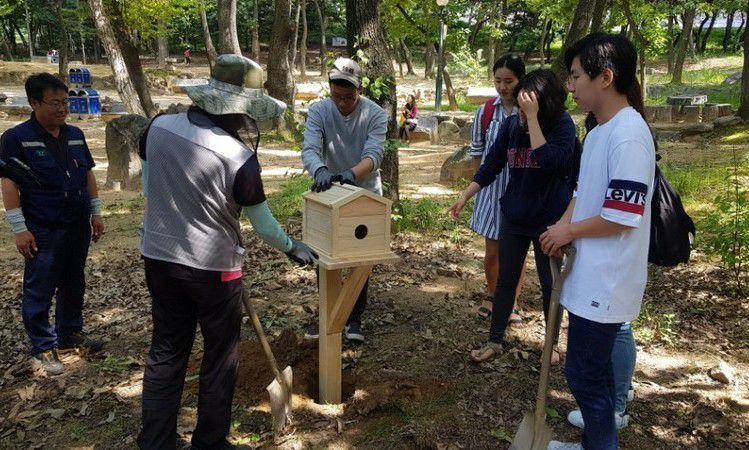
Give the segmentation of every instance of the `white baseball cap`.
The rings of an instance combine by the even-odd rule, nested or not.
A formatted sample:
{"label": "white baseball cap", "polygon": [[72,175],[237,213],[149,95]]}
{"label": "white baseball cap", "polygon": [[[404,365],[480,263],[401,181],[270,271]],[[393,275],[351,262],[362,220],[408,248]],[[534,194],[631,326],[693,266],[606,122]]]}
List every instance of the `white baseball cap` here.
{"label": "white baseball cap", "polygon": [[344,80],[350,82],[356,87],[360,87],[361,83],[362,70],[358,63],[349,58],[337,58],[333,64],[333,68],[329,72],[329,80]]}

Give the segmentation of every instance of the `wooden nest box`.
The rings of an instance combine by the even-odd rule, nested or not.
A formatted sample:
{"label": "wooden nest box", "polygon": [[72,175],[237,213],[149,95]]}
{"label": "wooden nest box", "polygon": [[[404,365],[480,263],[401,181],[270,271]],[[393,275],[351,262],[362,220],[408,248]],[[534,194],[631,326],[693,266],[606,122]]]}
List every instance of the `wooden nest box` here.
{"label": "wooden nest box", "polygon": [[399,258],[390,250],[391,201],[368,190],[353,186],[336,184],[327,191],[317,193],[309,191],[303,195],[304,200],[303,229],[303,241],[319,253],[321,267],[328,269],[335,269],[391,262]]}

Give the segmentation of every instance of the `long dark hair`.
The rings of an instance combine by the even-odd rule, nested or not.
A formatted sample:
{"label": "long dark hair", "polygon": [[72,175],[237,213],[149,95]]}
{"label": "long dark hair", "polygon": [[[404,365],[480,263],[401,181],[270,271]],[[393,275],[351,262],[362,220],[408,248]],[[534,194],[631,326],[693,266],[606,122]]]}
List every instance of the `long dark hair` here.
{"label": "long dark hair", "polygon": [[500,57],[494,64],[492,71],[492,73],[496,72],[498,68],[506,68],[512,72],[519,79],[523,77],[526,73],[526,69],[525,64],[520,56],[511,53],[507,53]]}
{"label": "long dark hair", "polygon": [[522,78],[512,92],[516,102],[520,91],[531,92],[535,92],[539,105],[538,119],[542,130],[546,132],[554,127],[562,116],[566,109],[565,103],[568,93],[566,88],[555,73],[548,69],[538,69],[529,73]]}
{"label": "long dark hair", "polygon": [[[626,95],[629,104],[646,119],[642,90],[636,74],[637,70],[637,52],[631,41],[622,34],[609,34],[598,32],[587,35],[578,41],[566,50],[564,57],[567,68],[569,71],[575,57],[579,57],[581,66],[587,75],[592,79],[598,76],[606,69],[610,69],[614,75],[614,85],[618,93]],[[591,112],[586,118],[586,127],[588,131],[597,125],[597,121]]]}

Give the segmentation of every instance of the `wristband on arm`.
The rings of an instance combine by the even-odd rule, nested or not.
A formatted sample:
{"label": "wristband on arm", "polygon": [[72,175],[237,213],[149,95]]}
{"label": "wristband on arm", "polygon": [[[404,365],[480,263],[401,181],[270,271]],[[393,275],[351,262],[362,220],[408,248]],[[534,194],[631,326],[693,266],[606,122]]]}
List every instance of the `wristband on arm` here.
{"label": "wristband on arm", "polygon": [[101,216],[102,214],[102,202],[100,198],[93,198],[90,200],[91,214],[93,216]]}
{"label": "wristband on arm", "polygon": [[10,226],[12,231],[16,234],[28,231],[25,223],[25,218],[23,214],[21,207],[6,211],[6,219]]}

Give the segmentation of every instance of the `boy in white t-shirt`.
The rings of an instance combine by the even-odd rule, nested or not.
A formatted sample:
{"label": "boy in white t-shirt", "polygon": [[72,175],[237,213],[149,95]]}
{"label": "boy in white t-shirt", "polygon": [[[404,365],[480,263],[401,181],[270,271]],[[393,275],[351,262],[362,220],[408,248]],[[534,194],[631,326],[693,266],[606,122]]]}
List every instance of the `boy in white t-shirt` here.
{"label": "boy in white t-shirt", "polygon": [[638,317],[647,278],[647,261],[650,231],[650,208],[655,170],[655,147],[649,128],[642,115],[644,109],[640,86],[636,77],[637,57],[634,45],[623,36],[595,33],[585,37],[567,50],[565,57],[570,74],[569,87],[579,107],[590,112],[589,119],[594,125],[585,140],[576,194],[563,217],[541,236],[542,247],[549,255],[559,255],[564,246],[570,244],[576,248],[575,261],[563,287],[561,303],[569,312],[568,344],[566,370],[568,384],[580,408],[585,425],[581,443],[570,444],[551,441],[549,450],[571,449],[614,450],[618,444],[614,412],[615,394],[611,358],[614,342],[622,324]]}

